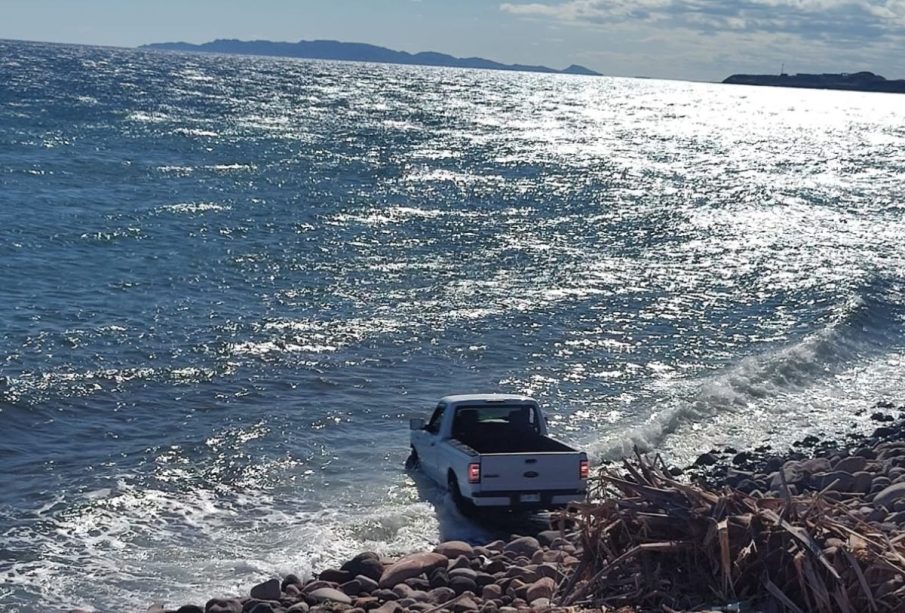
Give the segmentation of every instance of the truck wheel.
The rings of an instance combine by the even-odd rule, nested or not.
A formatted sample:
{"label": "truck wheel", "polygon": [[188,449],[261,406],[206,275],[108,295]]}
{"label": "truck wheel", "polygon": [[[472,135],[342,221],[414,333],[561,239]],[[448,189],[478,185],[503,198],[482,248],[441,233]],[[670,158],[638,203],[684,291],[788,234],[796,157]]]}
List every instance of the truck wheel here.
{"label": "truck wheel", "polygon": [[405,468],[409,470],[416,469],[419,465],[419,458],[416,450],[412,446],[410,454],[405,461]]}
{"label": "truck wheel", "polygon": [[450,472],[448,479],[448,488],[454,504],[457,510],[466,518],[473,518],[477,513],[477,507],[473,502],[463,496],[459,487],[458,482],[454,474]]}

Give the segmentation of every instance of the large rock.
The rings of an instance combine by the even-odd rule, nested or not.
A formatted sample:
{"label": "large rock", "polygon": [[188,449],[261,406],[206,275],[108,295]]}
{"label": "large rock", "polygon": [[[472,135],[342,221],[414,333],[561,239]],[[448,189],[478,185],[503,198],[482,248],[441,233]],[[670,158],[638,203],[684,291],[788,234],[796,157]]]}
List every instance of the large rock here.
{"label": "large rock", "polygon": [[864,470],[867,465],[867,459],[860,456],[849,456],[838,461],[833,468],[833,470],[846,472],[852,474]]}
{"label": "large rock", "polygon": [[550,577],[555,583],[563,580],[563,575],[556,566],[556,565],[548,563],[545,563],[538,565],[535,572],[542,577]]}
{"label": "large rock", "polygon": [[552,599],[555,588],[555,584],[552,578],[547,577],[543,577],[527,587],[526,595],[526,599],[530,604],[539,599]]}
{"label": "large rock", "polygon": [[448,541],[438,545],[434,550],[435,553],[438,553],[443,555],[450,559],[454,559],[463,555],[469,558],[474,557],[474,550],[471,545],[463,541]]}
{"label": "large rock", "polygon": [[361,575],[368,577],[378,582],[384,570],[383,564],[380,561],[379,557],[376,553],[370,552],[366,552],[358,555],[341,566],[341,570],[348,571],[352,576]]}
{"label": "large rock", "polygon": [[865,494],[870,491],[874,475],[872,473],[865,471],[854,472],[852,476],[852,484],[851,491],[856,493]]}
{"label": "large rock", "polygon": [[210,599],[205,606],[205,613],[242,613],[243,606],[240,601],[232,599]]}
{"label": "large rock", "polygon": [[446,568],[448,561],[446,556],[435,553],[416,553],[403,558],[385,570],[379,580],[379,586],[383,588],[391,588],[409,578],[428,573],[437,568]]}
{"label": "large rock", "polygon": [[251,588],[250,593],[251,598],[255,599],[275,601],[280,599],[281,593],[281,582],[277,579],[270,579]]}
{"label": "large rock", "polygon": [[475,581],[477,576],[477,572],[470,568],[457,568],[449,571],[448,574],[449,579],[451,580],[455,577],[465,577]]}
{"label": "large rock", "polygon": [[403,609],[399,604],[394,601],[389,601],[377,608],[371,610],[371,613],[397,613]]}
{"label": "large rock", "polygon": [[439,587],[431,590],[428,594],[429,601],[436,604],[442,604],[450,600],[456,596],[454,590],[448,587]]}
{"label": "large rock", "polygon": [[324,581],[337,584],[342,584],[352,579],[354,576],[350,571],[344,570],[328,569],[318,574],[318,579]]}
{"label": "large rock", "polygon": [[371,596],[365,597],[360,597],[353,599],[353,607],[362,609],[368,611],[379,607],[380,603],[378,598]]}
{"label": "large rock", "polygon": [[451,577],[449,581],[449,586],[458,596],[465,592],[469,591],[473,593],[477,591],[477,584],[473,579],[462,576],[457,577]]}
{"label": "large rock", "polygon": [[481,597],[485,601],[498,599],[502,597],[503,593],[501,586],[494,584],[484,585]]}
{"label": "large rock", "polygon": [[306,601],[301,601],[296,603],[289,607],[286,613],[308,613],[310,608]]}
{"label": "large rock", "polygon": [[476,602],[472,599],[468,597],[464,597],[455,603],[452,608],[454,613],[464,613],[472,611],[478,611],[478,606]]}
{"label": "large rock", "polygon": [[301,580],[297,575],[293,574],[289,574],[281,581],[281,589],[285,591],[286,587],[289,585],[295,585],[301,588],[303,584]]}
{"label": "large rock", "polygon": [[381,588],[372,592],[372,596],[376,597],[380,600],[385,601],[395,601],[399,598],[394,591],[390,589],[385,588]]}
{"label": "large rock", "polygon": [[429,586],[432,588],[443,587],[448,586],[449,577],[446,569],[437,569],[429,574]]}
{"label": "large rock", "polygon": [[362,575],[357,575],[354,580],[358,581],[362,588],[362,592],[370,593],[377,589],[378,589],[379,585],[377,581],[369,577]]}
{"label": "large rock", "polygon": [[832,491],[841,492],[846,492],[851,490],[852,480],[852,476],[848,473],[840,471],[826,472],[816,473],[811,476],[811,483],[815,489],[822,490],[830,487]]}
{"label": "large rock", "polygon": [[350,596],[339,590],[331,587],[322,587],[315,590],[308,592],[308,596],[318,602],[325,602],[330,601],[350,605],[352,601]]}
{"label": "large rock", "polygon": [[356,579],[351,580],[346,582],[339,586],[339,590],[351,597],[358,596],[363,590],[361,582]]}
{"label": "large rock", "polygon": [[[248,608],[248,613],[274,613],[274,609],[269,603],[265,602],[259,602],[249,609]],[[282,609],[279,610],[282,611]]]}
{"label": "large rock", "polygon": [[311,592],[311,591],[325,587],[334,587],[331,583],[325,581],[317,580],[313,580],[303,585],[302,592],[306,594]]}
{"label": "large rock", "polygon": [[517,557],[519,556],[523,556],[530,559],[537,550],[541,547],[537,539],[527,536],[514,539],[504,546],[504,552]]}
{"label": "large rock", "polygon": [[424,602],[429,602],[430,598],[427,591],[419,590],[414,590],[411,594],[411,598],[417,602],[426,603]]}
{"label": "large rock", "polygon": [[187,605],[180,606],[176,611],[176,613],[205,613],[204,609],[197,605],[191,604]]}
{"label": "large rock", "polygon": [[538,533],[536,537],[541,545],[548,546],[552,545],[555,540],[561,536],[561,531],[557,530],[546,530]]}
{"label": "large rock", "polygon": [[416,590],[428,591],[432,587],[429,580],[422,578],[424,577],[418,576],[420,577],[413,577],[405,580],[404,583],[410,587]]}
{"label": "large rock", "polygon": [[873,501],[875,506],[882,506],[888,509],[892,509],[894,503],[901,498],[905,496],[905,483],[896,483],[889,486],[877,493]]}
{"label": "large rock", "polygon": [[870,492],[870,493],[877,494],[883,490],[891,485],[891,480],[884,476],[881,475],[873,477]]}
{"label": "large rock", "polygon": [[832,468],[829,459],[825,458],[812,458],[798,462],[799,467],[807,474],[810,475],[820,472],[829,472]]}

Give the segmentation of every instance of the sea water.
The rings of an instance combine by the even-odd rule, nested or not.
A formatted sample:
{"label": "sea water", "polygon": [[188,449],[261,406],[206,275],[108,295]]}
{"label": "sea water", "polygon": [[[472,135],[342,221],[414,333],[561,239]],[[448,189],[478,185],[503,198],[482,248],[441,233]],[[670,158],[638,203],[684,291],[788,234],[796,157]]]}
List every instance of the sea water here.
{"label": "sea water", "polygon": [[361,549],[397,555],[450,537],[479,541],[489,534],[451,511],[442,491],[402,468],[408,449],[407,417],[425,416],[439,397],[455,392],[530,393],[546,407],[553,435],[589,451],[595,461],[618,457],[638,445],[682,466],[713,446],[785,446],[809,433],[829,436],[870,427],[869,409],[876,401],[905,399],[905,182],[905,96],[226,56],[218,57],[0,41],[0,610],[25,612],[83,605],[105,611],[143,611],[152,602],[179,604],[237,591],[276,574],[322,569]]}

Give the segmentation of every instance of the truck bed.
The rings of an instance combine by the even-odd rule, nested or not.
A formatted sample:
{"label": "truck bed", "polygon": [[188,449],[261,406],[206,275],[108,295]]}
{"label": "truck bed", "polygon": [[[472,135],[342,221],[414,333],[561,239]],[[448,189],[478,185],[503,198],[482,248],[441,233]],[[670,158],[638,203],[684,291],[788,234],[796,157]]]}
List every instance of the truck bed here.
{"label": "truck bed", "polygon": [[519,453],[574,452],[572,448],[549,437],[537,435],[516,437],[508,436],[495,436],[484,432],[480,435],[464,436],[456,440],[481,454]]}

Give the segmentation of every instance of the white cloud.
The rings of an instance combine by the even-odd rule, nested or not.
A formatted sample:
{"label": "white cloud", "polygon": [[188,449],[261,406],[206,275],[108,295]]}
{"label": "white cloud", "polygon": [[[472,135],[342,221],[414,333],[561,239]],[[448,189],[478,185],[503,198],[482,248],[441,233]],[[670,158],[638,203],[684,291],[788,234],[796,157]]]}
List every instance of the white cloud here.
{"label": "white cloud", "polygon": [[905,0],[566,0],[552,1],[517,3],[509,2],[499,5],[502,11],[518,16],[549,19],[573,24],[597,27],[627,22],[660,24],[708,33],[718,31],[783,32],[811,38],[845,41],[872,40],[887,36],[898,36],[905,33]]}

